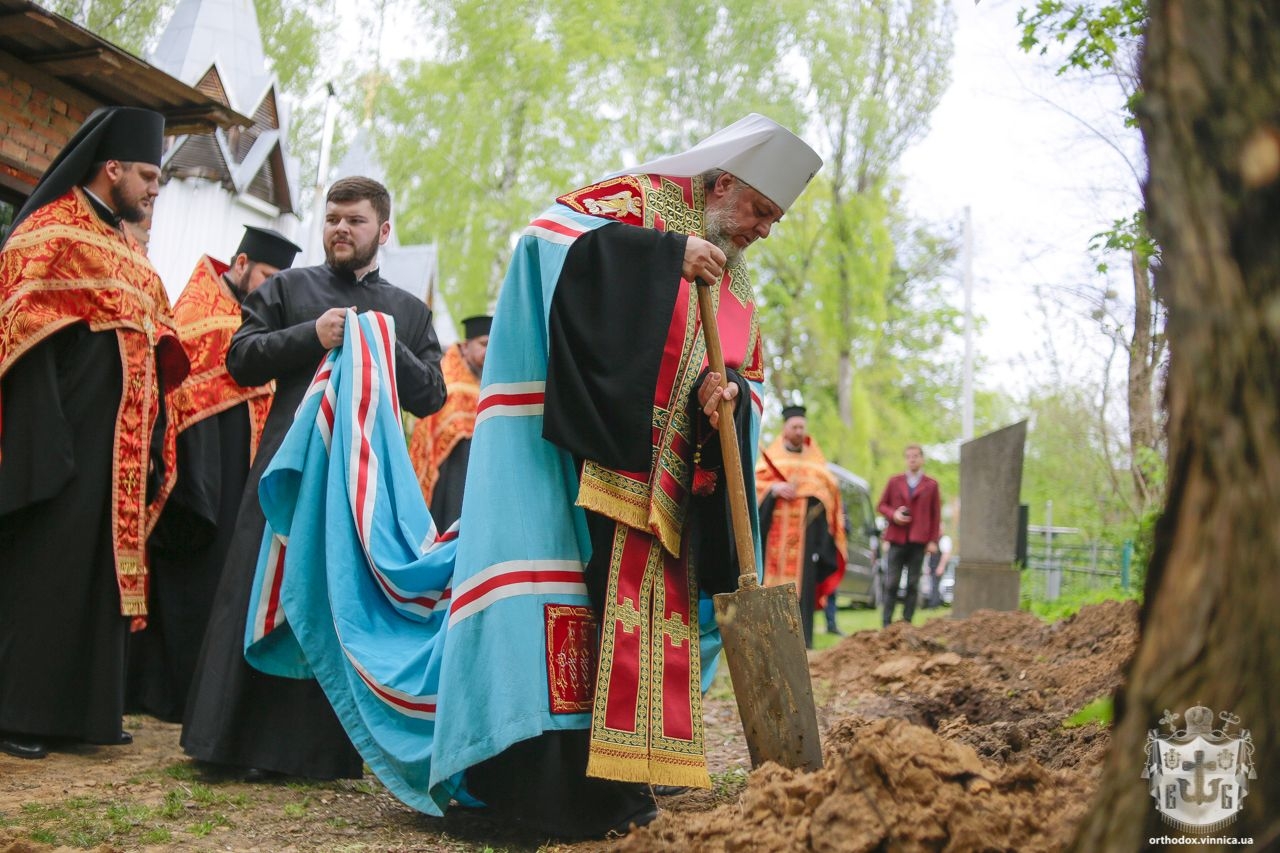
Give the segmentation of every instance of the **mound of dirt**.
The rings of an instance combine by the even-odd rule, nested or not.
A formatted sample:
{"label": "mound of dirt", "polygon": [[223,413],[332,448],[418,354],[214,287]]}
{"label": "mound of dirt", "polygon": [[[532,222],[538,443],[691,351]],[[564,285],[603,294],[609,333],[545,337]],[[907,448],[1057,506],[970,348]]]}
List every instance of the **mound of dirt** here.
{"label": "mound of dirt", "polygon": [[822,719],[829,728],[848,716],[903,719],[931,729],[947,738],[969,744],[984,758],[1005,761],[1033,758],[1050,768],[1095,766],[1109,744],[1106,730],[1096,725],[1067,729],[1062,721],[1096,698],[1112,694],[1120,686],[1123,669],[1137,645],[1137,603],[1130,601],[1105,603],[1084,608],[1073,617],[1050,625],[1027,613],[982,611],[965,620],[937,619],[917,629],[900,622],[881,632],[861,632],[815,658],[811,666]]}
{"label": "mound of dirt", "polygon": [[795,773],[769,763],[753,773],[741,802],[706,814],[665,816],[627,838],[618,849],[629,851],[669,851],[810,850],[822,853],[856,853],[881,849],[891,842],[899,849],[1052,851],[1062,849],[1087,805],[1089,783],[1076,773],[1047,770],[1033,760],[1004,766],[980,759],[971,747],[943,739],[926,728],[898,720],[846,721],[829,734],[826,768],[815,773]]}
{"label": "mound of dirt", "polygon": [[795,773],[770,764],[752,772],[740,801],[701,813],[671,812],[623,841],[619,849],[733,851],[786,849],[844,853],[892,848],[935,850],[1000,849],[1026,851],[1062,849],[1087,808],[1109,740],[1109,730],[1097,724],[1067,729],[1062,723],[1085,704],[1115,691],[1137,642],[1137,605],[1133,602],[1111,602],[1082,609],[1076,616],[1049,626],[1028,613],[983,611],[965,620],[939,619],[918,628],[899,623],[884,631],[859,633],[812,659],[812,671],[825,743],[825,768],[815,773]]}

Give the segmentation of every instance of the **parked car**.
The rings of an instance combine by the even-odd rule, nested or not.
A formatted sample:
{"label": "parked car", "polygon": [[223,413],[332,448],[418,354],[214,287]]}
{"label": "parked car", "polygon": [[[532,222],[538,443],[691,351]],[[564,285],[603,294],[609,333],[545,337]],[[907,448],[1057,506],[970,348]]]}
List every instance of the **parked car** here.
{"label": "parked car", "polygon": [[835,593],[839,604],[854,603],[875,607],[880,599],[880,576],[877,570],[880,532],[867,481],[840,466],[829,462],[828,467],[839,483],[845,514],[846,550],[846,564],[845,575]]}

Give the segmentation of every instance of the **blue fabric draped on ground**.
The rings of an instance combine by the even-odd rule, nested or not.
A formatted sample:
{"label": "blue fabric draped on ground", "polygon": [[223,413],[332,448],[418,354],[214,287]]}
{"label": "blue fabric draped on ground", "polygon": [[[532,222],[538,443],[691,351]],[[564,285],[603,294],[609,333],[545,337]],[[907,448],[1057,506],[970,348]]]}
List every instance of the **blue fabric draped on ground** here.
{"label": "blue fabric draped on ground", "polygon": [[318,679],[354,745],[378,777],[402,801],[423,812],[439,815],[457,790],[448,778],[428,793],[435,738],[437,697],[456,541],[453,531],[438,538],[405,447],[394,381],[394,325],[386,314],[347,312],[344,346],[328,353],[299,409],[294,425],[261,480],[259,494],[267,519],[246,632],[246,659],[258,669],[277,676]]}

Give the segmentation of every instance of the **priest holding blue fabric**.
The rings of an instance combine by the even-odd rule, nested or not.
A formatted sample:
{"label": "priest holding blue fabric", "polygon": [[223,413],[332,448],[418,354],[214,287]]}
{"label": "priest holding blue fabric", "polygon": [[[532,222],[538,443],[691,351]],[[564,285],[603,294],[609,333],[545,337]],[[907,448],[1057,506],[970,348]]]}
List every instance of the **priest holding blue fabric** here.
{"label": "priest holding blue fabric", "polygon": [[439,409],[446,397],[440,367],[441,351],[426,304],[378,274],[378,249],[390,237],[391,196],[379,182],[361,176],[338,179],[327,193],[323,235],[325,264],[282,271],[243,298],[241,326],[232,339],[225,364],[232,379],[244,386],[259,386],[274,380],[277,388],[242,499],[186,713],[181,742],[186,752],[197,759],[238,769],[247,780],[261,779],[272,774],[323,779],[361,777],[362,759],[350,742],[321,687],[313,680],[270,676],[249,666],[243,654],[252,583],[266,522],[259,500],[259,481],[283,441],[320,363],[343,342],[347,311],[378,312],[394,318],[396,375],[400,406],[421,418]]}
{"label": "priest holding blue fabric", "polygon": [[[658,813],[650,785],[709,786],[701,703],[720,645],[709,596],[736,588],[737,573],[717,434],[719,401],[733,402],[743,461],[752,459],[757,441],[763,362],[755,300],[743,253],[771,230],[820,167],[821,159],[797,136],[763,116],[751,114],[681,154],[644,163],[562,196],[523,231],[495,311],[471,452],[441,676],[431,776],[440,790],[463,778],[467,794],[537,831],[565,838],[598,836],[648,822]],[[708,372],[693,281],[710,282],[729,376]]]}
{"label": "priest holding blue fabric", "polygon": [[159,189],[164,118],[146,109],[111,107],[93,113],[52,163],[20,211],[0,254],[0,439],[0,751],[23,758],[43,759],[52,743],[122,744],[132,740],[122,729],[127,634],[146,625],[149,571],[145,544],[163,505],[175,448],[163,397],[185,377],[188,368],[161,279],[122,223],[146,220]]}

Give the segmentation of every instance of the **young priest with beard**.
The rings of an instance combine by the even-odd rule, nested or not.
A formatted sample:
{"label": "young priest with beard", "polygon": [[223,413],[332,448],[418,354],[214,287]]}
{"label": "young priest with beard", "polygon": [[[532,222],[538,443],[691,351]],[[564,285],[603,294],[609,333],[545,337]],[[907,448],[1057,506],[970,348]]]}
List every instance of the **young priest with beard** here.
{"label": "young priest with beard", "polygon": [[226,365],[232,378],[246,387],[276,381],[275,396],[248,479],[209,623],[183,729],[182,744],[187,753],[200,760],[240,768],[248,779],[260,779],[271,773],[320,779],[361,777],[362,763],[317,682],[268,676],[247,665],[243,653],[247,609],[265,521],[258,499],[258,481],[286,435],[300,402],[326,352],[342,344],[346,309],[379,311],[394,316],[396,336],[396,375],[402,407],[421,418],[441,408],[446,396],[440,365],[442,354],[426,304],[379,276],[376,251],[390,237],[390,195],[380,183],[360,176],[336,181],[327,194],[323,236],[326,258],[324,265],[282,271],[244,298],[243,324],[232,339]]}

